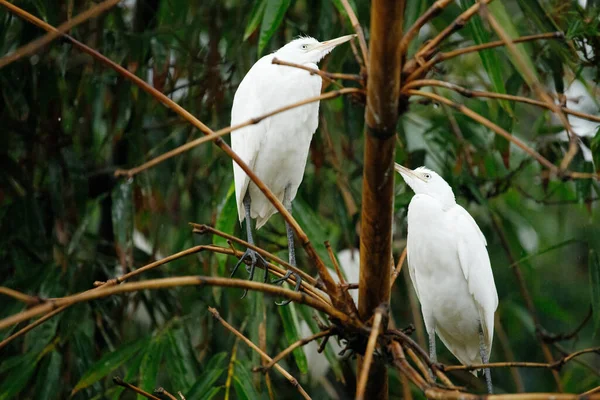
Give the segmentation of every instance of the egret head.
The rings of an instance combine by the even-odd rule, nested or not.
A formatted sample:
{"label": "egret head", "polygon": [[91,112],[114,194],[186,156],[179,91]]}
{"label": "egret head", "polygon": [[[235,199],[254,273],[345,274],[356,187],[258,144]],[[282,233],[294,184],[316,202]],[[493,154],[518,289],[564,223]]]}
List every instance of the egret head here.
{"label": "egret head", "polygon": [[431,196],[441,202],[444,209],[450,207],[456,203],[453,191],[446,181],[435,172],[423,166],[412,170],[396,163],[395,165],[395,169],[416,194],[423,194]]}
{"label": "egret head", "polygon": [[348,41],[357,35],[353,34],[322,42],[310,37],[300,37],[290,42],[275,52],[276,57],[286,61],[300,64],[317,63],[326,55],[330,52],[338,45]]}

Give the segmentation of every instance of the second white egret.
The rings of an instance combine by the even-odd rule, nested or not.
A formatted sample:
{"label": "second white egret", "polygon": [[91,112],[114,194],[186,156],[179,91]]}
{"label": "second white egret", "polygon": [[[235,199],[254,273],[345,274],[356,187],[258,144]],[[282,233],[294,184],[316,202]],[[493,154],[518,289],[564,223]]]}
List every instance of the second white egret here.
{"label": "second white egret", "polygon": [[[435,343],[435,333],[463,365],[488,364],[492,345],[494,326],[494,314],[498,305],[498,298],[485,238],[475,221],[465,209],[456,203],[454,193],[448,183],[435,172],[423,167],[411,170],[396,163],[396,170],[415,193],[409,205],[408,214],[407,260],[411,279],[420,303],[426,329],[429,336],[430,355],[433,362],[437,362]],[[485,369],[488,392],[492,394],[492,383],[489,369]]]}
{"label": "second white egret", "polygon": [[[311,140],[318,125],[319,102],[317,101],[276,114],[257,123],[232,131],[232,148],[284,205],[289,211],[303,177]],[[322,78],[303,69],[273,64],[273,58],[317,69],[318,62],[338,45],[351,39],[356,35],[348,35],[336,39],[321,42],[309,37],[295,39],[275,52],[263,57],[255,63],[242,80],[235,94],[231,115],[231,124],[236,125],[292,104],[321,94]],[[256,185],[252,182],[244,171],[234,161],[233,166],[239,221],[246,220],[247,237],[250,244],[254,244],[250,219],[257,219],[257,230],[277,211]],[[250,257],[249,275],[252,280],[257,262],[262,263],[266,272],[267,264],[255,251],[248,249],[234,268],[232,276],[245,258]],[[286,221],[290,265],[296,266],[293,230]],[[298,291],[301,281],[300,276],[294,273]],[[282,282],[293,273],[289,270],[285,276],[274,283]]]}

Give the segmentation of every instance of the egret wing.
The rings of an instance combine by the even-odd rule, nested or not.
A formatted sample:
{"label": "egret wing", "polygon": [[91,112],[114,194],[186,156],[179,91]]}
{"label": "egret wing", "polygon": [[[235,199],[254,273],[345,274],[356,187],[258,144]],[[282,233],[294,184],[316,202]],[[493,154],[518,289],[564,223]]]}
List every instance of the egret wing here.
{"label": "egret wing", "polygon": [[[265,77],[264,68],[270,68],[270,62],[264,62],[264,56],[248,72],[240,84],[235,94],[231,114],[231,125],[243,123],[253,118],[263,115],[266,111],[262,101],[263,96],[268,96],[273,89]],[[250,168],[254,169],[256,159],[269,127],[269,118],[257,123],[235,130],[231,134],[231,140],[232,148],[238,155]],[[234,179],[238,214],[240,222],[245,218],[245,212],[243,202],[250,180],[246,173],[233,160]]]}
{"label": "egret wing", "polygon": [[498,298],[488,253],[486,248],[487,244],[484,236],[473,218],[463,207],[456,205],[452,209],[455,225],[457,229],[458,253],[460,265],[465,278],[467,280],[468,288],[476,303],[485,339],[488,345],[488,351],[491,351],[494,323],[494,314],[498,304]]}

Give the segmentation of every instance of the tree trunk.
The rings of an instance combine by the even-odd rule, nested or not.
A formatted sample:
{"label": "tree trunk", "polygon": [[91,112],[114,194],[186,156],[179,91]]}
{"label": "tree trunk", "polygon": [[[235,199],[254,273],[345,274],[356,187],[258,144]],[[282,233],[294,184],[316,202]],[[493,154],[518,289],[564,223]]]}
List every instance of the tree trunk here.
{"label": "tree trunk", "polygon": [[[359,313],[361,319],[366,322],[380,304],[389,302],[392,246],[392,227],[394,174],[395,133],[398,117],[398,104],[402,63],[399,50],[402,36],[405,2],[401,0],[373,0],[371,11],[367,95],[366,122],[360,244],[360,268]],[[365,398],[370,399],[388,399],[388,379],[386,366],[375,361],[370,369]],[[359,371],[362,364],[359,359]]]}

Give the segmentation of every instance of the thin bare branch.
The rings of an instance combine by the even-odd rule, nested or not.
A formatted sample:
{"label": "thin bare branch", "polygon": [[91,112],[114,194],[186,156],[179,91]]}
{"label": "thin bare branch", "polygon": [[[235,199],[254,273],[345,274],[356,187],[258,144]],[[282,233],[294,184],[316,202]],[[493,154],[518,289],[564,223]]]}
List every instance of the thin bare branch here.
{"label": "thin bare branch", "polygon": [[29,306],[33,305],[38,304],[45,301],[39,297],[27,295],[27,294],[5,287],[0,287],[0,295],[4,295],[12,298],[24,303]]}
{"label": "thin bare branch", "polygon": [[[507,44],[503,41],[500,40],[466,47],[446,52],[439,53],[437,62],[441,62],[465,54],[484,50],[497,47],[505,46]],[[509,40],[514,44],[543,39],[565,39],[563,32],[556,32],[544,33],[524,36]]]}
{"label": "thin bare branch", "polygon": [[400,272],[402,271],[402,267],[406,258],[407,252],[407,248],[405,247],[402,252],[399,259],[397,264],[392,274],[391,280],[390,283],[390,287],[393,287],[395,281],[398,277]]}
{"label": "thin bare branch", "polygon": [[367,344],[365,353],[360,370],[360,376],[357,384],[356,399],[361,400],[365,399],[365,393],[369,376],[369,372],[373,361],[373,355],[379,334],[384,311],[380,306],[375,312],[373,319],[373,323]]}
{"label": "thin bare branch", "polygon": [[560,167],[561,170],[566,170],[570,164],[572,160],[579,150],[579,138],[573,131],[568,120],[559,106],[555,104],[553,100],[546,92],[537,78],[535,72],[531,70],[521,55],[510,37],[490,12],[483,0],[479,0],[479,4],[482,4],[481,9],[482,16],[487,19],[490,25],[505,44],[508,50],[512,55],[515,63],[523,75],[528,84],[540,99],[547,104],[549,108],[558,116],[569,135],[570,143],[567,153],[561,162]]}
{"label": "thin bare branch", "polygon": [[24,335],[31,330],[44,322],[65,310],[69,306],[63,306],[41,317],[37,320],[29,324],[23,328],[16,332],[11,335],[0,342],[0,350],[4,347],[9,343],[15,339],[19,337]]}
{"label": "thin bare branch", "polygon": [[324,331],[319,332],[310,336],[306,338],[301,339],[295,342],[277,355],[267,364],[260,367],[256,367],[252,370],[257,371],[266,372],[270,369],[285,357],[291,353],[297,348],[301,347],[311,342],[320,338],[332,335],[335,329],[331,328]]}
{"label": "thin bare branch", "polygon": [[505,368],[510,367],[533,368],[541,368],[559,370],[568,362],[583,354],[592,353],[596,353],[600,354],[600,347],[594,347],[577,351],[554,362],[550,363],[522,362],[501,362],[485,364],[461,365],[446,366],[444,365],[439,366],[445,371],[464,370],[473,370],[487,368]]}
{"label": "thin bare branch", "polygon": [[454,102],[444,97],[432,93],[410,89],[405,92],[410,95],[416,95],[429,98],[436,101],[449,105],[470,118],[485,126],[514,144],[528,154],[554,174],[559,175],[573,179],[588,179],[593,178],[598,179],[600,175],[593,173],[587,173],[567,171],[560,171],[558,167],[553,164],[540,154],[528,146],[523,142],[500,127],[482,116],[463,105]]}
{"label": "thin bare branch", "polygon": [[407,30],[402,39],[400,48],[400,52],[404,57],[410,44],[421,28],[429,21],[438,15],[443,9],[447,7],[451,0],[438,0],[427,9],[414,23],[411,27]]}
{"label": "thin bare branch", "polygon": [[[452,90],[468,98],[489,98],[519,102],[550,109],[547,103],[525,97],[499,93],[486,91],[480,91],[468,89],[458,85],[449,82],[431,79],[420,79],[411,81],[403,86],[403,91],[410,89],[431,86],[436,86]],[[580,118],[596,122],[600,122],[600,117],[570,109],[566,107],[561,107],[562,111],[568,114],[576,116]]]}
{"label": "thin bare branch", "polygon": [[0,69],[9,64],[19,59],[34,53],[47,44],[59,37],[61,34],[70,30],[74,27],[105,12],[117,4],[121,0],[106,0],[81,13],[75,17],[65,22],[56,28],[56,32],[50,32],[43,36],[19,48],[10,54],[0,58]]}
{"label": "thin bare branch", "polygon": [[[249,178],[273,205],[282,216],[290,225],[302,244],[308,256],[316,267],[334,304],[339,305],[344,309],[349,305],[342,300],[347,294],[341,293],[306,234],[282,203],[264,184],[243,160],[220,138],[215,138],[214,143],[239,165]],[[101,54],[66,34],[61,32],[61,36],[78,48],[114,70],[131,81],[182,117],[206,135],[214,134],[214,132],[190,113],[159,91],[149,85],[140,78]],[[54,27],[18,7],[4,0],[0,0],[0,4],[4,6],[14,13],[41,28],[53,32],[58,32]],[[354,310],[346,310],[350,315]]]}
{"label": "thin bare branch", "polygon": [[[224,327],[230,331],[260,355],[264,359],[270,362],[273,360],[255,344],[232,326],[220,316],[219,312],[214,308],[208,307],[209,312],[213,315],[213,317],[219,321]],[[274,368],[279,372],[297,389],[304,399],[311,399],[311,397],[307,394],[303,388],[296,379],[278,364],[274,364]]]}
{"label": "thin bare branch", "polygon": [[340,85],[335,80],[337,79],[355,81],[363,84],[363,80],[361,76],[353,74],[337,73],[333,73],[325,71],[315,68],[307,67],[306,65],[289,62],[275,58],[272,60],[272,64],[287,66],[305,70],[313,74],[319,75],[330,83],[337,84],[342,88],[344,87]]}
{"label": "thin bare branch", "polygon": [[331,261],[333,265],[339,280],[340,285],[345,285],[346,281],[341,271],[337,260],[334,254],[329,241],[325,241],[325,246]]}
{"label": "thin bare branch", "polygon": [[345,94],[360,93],[363,91],[357,88],[344,88],[338,90],[327,92],[318,96],[311,97],[301,101],[282,107],[270,112],[236,125],[227,127],[203,136],[162,154],[142,164],[137,167],[125,170],[119,169],[115,171],[115,176],[123,176],[132,177],[173,157],[186,152],[200,145],[210,141],[217,141],[221,137],[231,133],[235,130],[251,125],[257,124],[263,120],[277,114],[308,104],[322,100],[326,100],[333,99]]}
{"label": "thin bare branch", "polygon": [[365,65],[368,66],[368,55],[369,55],[366,41],[364,33],[362,28],[355,13],[347,0],[340,0],[347,14],[358,37],[360,48],[362,53],[362,57]]}
{"label": "thin bare branch", "polygon": [[284,267],[297,273],[301,276],[303,280],[314,286],[318,284],[317,280],[299,268],[293,266],[284,260],[261,248],[236,237],[228,234],[206,224],[202,224],[190,223],[189,225],[193,227],[193,232],[200,234],[213,234],[236,243],[244,247],[252,249],[264,257],[268,258]]}
{"label": "thin bare branch", "polygon": [[361,328],[363,324],[359,321],[328,305],[301,292],[296,292],[279,286],[244,280],[216,277],[194,276],[184,276],[140,281],[142,282],[125,283],[118,286],[101,287],[69,296],[52,299],[45,303],[0,320],[0,330],[21,322],[36,316],[50,312],[59,307],[75,304],[122,293],[134,292],[142,290],[151,290],[184,286],[215,286],[255,290],[277,296],[284,297],[298,303],[308,305],[317,310],[357,328]]}
{"label": "thin bare branch", "polygon": [[[425,44],[417,53],[416,58],[423,57],[435,49],[439,44],[453,33],[461,29],[467,23],[469,19],[479,11],[480,3],[478,2],[469,8],[461,14],[439,34]],[[494,0],[484,0],[485,5]]]}
{"label": "thin bare branch", "polygon": [[120,377],[117,376],[113,377],[113,382],[117,385],[121,386],[132,391],[149,399],[156,400],[161,400],[161,399],[151,394],[146,392],[140,388],[133,385],[124,381],[120,378]]}

